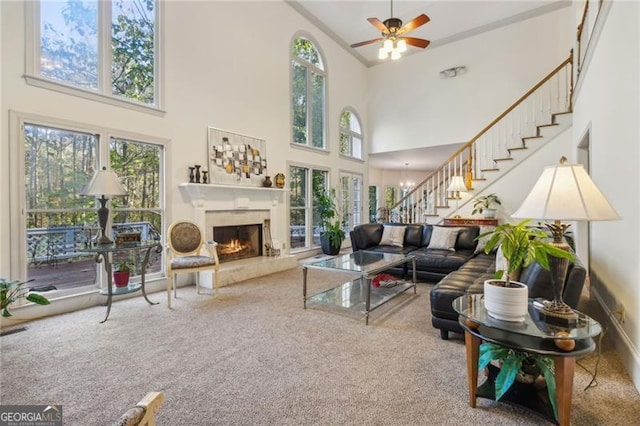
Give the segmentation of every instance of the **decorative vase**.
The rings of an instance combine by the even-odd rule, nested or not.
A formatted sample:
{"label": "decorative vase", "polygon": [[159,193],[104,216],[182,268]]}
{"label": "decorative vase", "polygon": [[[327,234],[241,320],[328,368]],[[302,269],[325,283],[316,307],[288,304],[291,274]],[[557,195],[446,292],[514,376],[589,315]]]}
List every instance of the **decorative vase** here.
{"label": "decorative vase", "polygon": [[113,274],[113,279],[115,286],[115,287],[120,288],[128,286],[129,280],[130,272],[126,271],[114,271]]}
{"label": "decorative vase", "polygon": [[208,171],[202,171],[202,182],[203,184],[207,184],[208,182]]}
{"label": "decorative vase", "polygon": [[528,288],[526,285],[516,281],[508,281],[505,287],[505,282],[498,280],[486,280],[484,283],[484,299],[485,307],[490,316],[498,320],[519,322],[524,320],[528,312]]}
{"label": "decorative vase", "polygon": [[275,184],[277,188],[284,188],[285,184],[285,178],[284,174],[280,173],[279,173],[275,175]]}
{"label": "decorative vase", "polygon": [[272,186],[272,182],[270,176],[265,176],[265,179],[263,181],[263,187],[267,187],[268,188]]}
{"label": "decorative vase", "polygon": [[194,173],[195,167],[190,166],[189,168],[188,166],[189,172],[189,183],[194,183],[195,176]]}
{"label": "decorative vase", "polygon": [[200,169],[201,165],[195,165],[195,183],[201,183],[201,176]]}

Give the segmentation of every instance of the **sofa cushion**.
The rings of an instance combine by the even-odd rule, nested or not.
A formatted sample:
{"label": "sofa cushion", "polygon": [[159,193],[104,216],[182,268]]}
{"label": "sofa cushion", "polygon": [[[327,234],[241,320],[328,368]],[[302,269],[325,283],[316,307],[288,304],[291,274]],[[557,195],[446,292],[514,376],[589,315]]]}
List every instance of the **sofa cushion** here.
{"label": "sofa cushion", "polygon": [[459,228],[458,236],[455,247],[456,250],[475,250],[477,245],[476,237],[478,237],[480,228],[477,226],[464,226]]}
{"label": "sofa cushion", "polygon": [[362,224],[355,227],[350,234],[352,237],[352,245],[359,250],[363,250],[373,246],[378,246],[382,237],[383,225],[378,223],[369,223],[367,224]]}
{"label": "sofa cushion", "polygon": [[438,249],[454,251],[460,228],[452,227],[434,226],[432,230],[431,238],[429,242],[428,248],[433,249]]}
{"label": "sofa cushion", "polygon": [[472,257],[473,253],[471,250],[464,250],[454,251],[439,249],[433,249],[421,247],[411,252],[416,258],[416,269],[423,271],[427,271],[445,274],[458,269],[470,258]]}
{"label": "sofa cushion", "polygon": [[383,245],[401,247],[404,245],[404,241],[406,226],[395,226],[383,225],[383,231],[381,239],[378,245],[385,246]]}

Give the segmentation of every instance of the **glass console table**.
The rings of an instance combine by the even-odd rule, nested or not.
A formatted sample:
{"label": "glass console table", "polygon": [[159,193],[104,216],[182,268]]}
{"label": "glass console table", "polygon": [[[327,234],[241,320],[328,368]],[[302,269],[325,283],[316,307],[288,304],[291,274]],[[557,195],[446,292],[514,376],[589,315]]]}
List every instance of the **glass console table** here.
{"label": "glass console table", "polygon": [[[403,293],[412,288],[416,294],[416,274],[415,257],[410,255],[394,254],[378,252],[356,251],[357,252],[342,255],[303,265],[303,297],[305,310],[308,301],[341,308],[350,312],[357,312],[365,314],[365,321],[368,326],[370,312],[398,295]],[[307,298],[307,272],[309,268],[329,271],[351,273],[359,276],[353,280]],[[372,280],[376,275],[393,267],[405,264],[410,262],[412,266],[412,282],[403,281],[390,287],[372,287]]]}
{"label": "glass console table", "polygon": [[[107,280],[107,288],[101,289],[100,293],[107,296],[106,302],[107,310],[105,318],[100,323],[107,321],[110,312],[113,296],[131,293],[141,290],[146,301],[152,305],[158,304],[157,302],[153,302],[148,299],[145,288],[145,278],[146,270],[152,250],[161,253],[163,248],[161,242],[153,240],[131,243],[126,243],[121,245],[111,244],[100,244],[84,248],[78,251],[94,254],[94,258],[97,263],[103,263],[105,269]],[[112,269],[112,262],[111,258],[114,253],[121,252],[129,252],[132,251],[139,251],[144,253],[144,257],[141,263],[141,268],[140,273],[141,279],[141,283],[130,283],[127,287],[114,288],[113,284]]]}
{"label": "glass console table", "polygon": [[[528,314],[524,321],[516,322],[504,321],[492,318],[485,309],[483,294],[472,294],[458,297],[453,303],[453,307],[459,315],[459,322],[464,330],[467,359],[467,370],[470,406],[475,408],[477,396],[495,399],[491,378],[484,385],[478,386],[478,369],[479,347],[482,341],[488,341],[518,351],[549,356],[553,359],[555,368],[556,393],[558,417],[554,417],[547,400],[544,400],[544,393],[536,394],[521,392],[506,393],[501,400],[508,403],[514,403],[535,412],[560,425],[570,425],[571,400],[576,357],[590,353],[596,348],[593,338],[601,333],[601,327],[599,323],[581,312],[577,312],[578,318],[575,325],[563,327],[546,323],[541,317],[536,302],[530,301]],[[574,340],[575,346],[569,350],[561,349],[574,344],[566,345],[566,340]]]}

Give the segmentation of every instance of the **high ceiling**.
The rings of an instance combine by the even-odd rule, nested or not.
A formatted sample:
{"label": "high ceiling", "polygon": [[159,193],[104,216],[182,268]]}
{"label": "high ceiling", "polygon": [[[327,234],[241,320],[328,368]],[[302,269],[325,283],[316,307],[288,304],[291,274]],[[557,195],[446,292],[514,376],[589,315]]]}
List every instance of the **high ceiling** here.
{"label": "high ceiling", "polygon": [[[402,56],[416,54],[428,54],[429,49],[439,46],[570,5],[570,0],[513,0],[491,1],[473,0],[423,1],[393,0],[393,16],[406,23],[423,13],[431,17],[431,21],[411,32],[410,36],[431,40],[431,44],[425,50],[412,47]],[[350,48],[351,44],[380,37],[380,32],[366,20],[370,17],[375,17],[383,21],[390,17],[390,0],[353,1],[347,0],[287,0],[290,5],[322,30],[360,61],[367,66],[374,66],[385,61],[377,60],[378,43],[354,49]],[[390,152],[370,155],[370,165],[376,168],[405,170],[404,164],[409,162],[409,169],[418,170],[431,170],[448,158],[460,145],[452,146],[446,146]]]}

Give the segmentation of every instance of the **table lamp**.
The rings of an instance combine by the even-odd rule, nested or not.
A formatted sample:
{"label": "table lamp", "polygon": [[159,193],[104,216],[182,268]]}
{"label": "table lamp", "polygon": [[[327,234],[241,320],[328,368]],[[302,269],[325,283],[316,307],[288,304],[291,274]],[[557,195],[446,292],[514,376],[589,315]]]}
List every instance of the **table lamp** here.
{"label": "table lamp", "polygon": [[109,209],[105,206],[108,199],[106,196],[121,196],[127,194],[125,190],[120,183],[119,179],[115,172],[110,170],[106,170],[104,166],[101,170],[97,170],[89,183],[81,193],[81,195],[88,195],[99,196],[100,206],[98,210],[98,221],[102,231],[102,235],[98,240],[98,244],[111,244],[112,240],[106,235],[106,230],[109,214]]}
{"label": "table lamp", "polygon": [[[552,245],[570,251],[569,245],[564,241],[565,230],[571,225],[562,223],[561,220],[574,221],[584,221],[617,220],[619,216],[591,179],[581,164],[567,164],[567,159],[563,156],[558,165],[545,167],[540,177],[517,211],[511,216],[515,218],[524,218],[548,220],[553,220],[553,223],[546,223],[553,237]],[[566,276],[569,264],[569,259],[559,258],[549,255],[549,265],[554,296],[554,300],[546,303],[541,310],[541,314],[545,319],[555,323],[566,324],[574,322],[578,317],[575,313],[562,299]]]}
{"label": "table lamp", "polygon": [[454,213],[458,211],[459,206],[458,206],[460,198],[460,192],[466,192],[468,190],[463,177],[458,175],[456,175],[451,178],[451,181],[447,189],[447,191],[453,192],[453,196],[456,201],[456,208]]}

